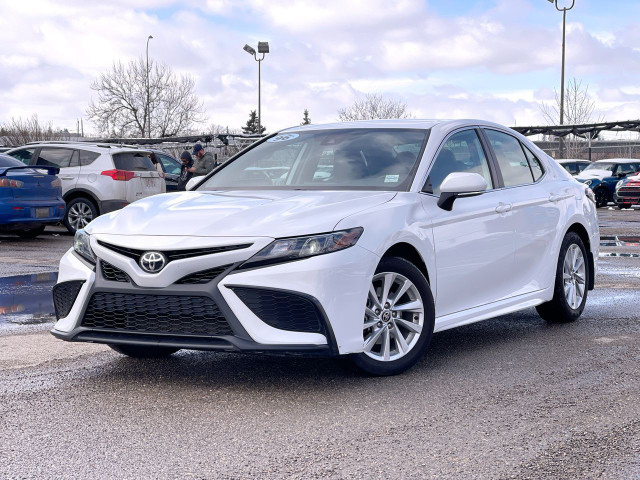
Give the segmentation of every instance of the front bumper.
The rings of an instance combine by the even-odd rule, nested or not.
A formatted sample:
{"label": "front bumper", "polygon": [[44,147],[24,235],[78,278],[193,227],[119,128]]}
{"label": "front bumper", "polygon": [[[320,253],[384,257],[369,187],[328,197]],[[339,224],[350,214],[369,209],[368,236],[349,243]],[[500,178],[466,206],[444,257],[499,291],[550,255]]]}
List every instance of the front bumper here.
{"label": "front bumper", "polygon": [[640,205],[640,188],[632,190],[627,189],[623,193],[619,194],[616,190],[613,197],[614,201],[617,205]]}
{"label": "front bumper", "polygon": [[[82,260],[70,249],[61,260],[58,284],[76,281],[83,282],[68,314],[58,320],[52,331],[53,335],[64,340],[119,344],[160,345],[186,349],[301,353],[329,355],[363,351],[362,317],[370,279],[379,260],[374,254],[358,246],[330,254],[246,271],[236,269],[241,263],[272,240],[267,238],[255,239],[252,248],[170,262],[159,274],[145,274],[134,261],[97,245],[94,249],[99,258],[98,265],[93,267]],[[231,329],[221,334],[200,334],[189,331],[154,332],[145,327],[141,330],[96,326],[86,321],[87,311],[95,294],[119,295],[125,298],[158,298],[167,308],[153,306],[154,316],[159,310],[171,317],[170,300],[178,298],[184,300],[186,296],[213,302]],[[180,277],[221,265],[228,267],[215,278],[205,284],[179,284]],[[107,262],[125,272],[130,278],[130,282],[118,282],[106,279],[100,262]],[[286,320],[315,316],[320,327],[295,331],[295,321],[292,325]],[[273,293],[273,301],[269,303],[260,298],[252,303],[246,299],[245,291]],[[136,307],[125,307],[129,312],[125,315],[147,317]],[[176,238],[175,242],[184,248],[184,238]],[[145,237],[147,245],[153,244],[153,238]],[[92,245],[97,243],[92,235]]]}

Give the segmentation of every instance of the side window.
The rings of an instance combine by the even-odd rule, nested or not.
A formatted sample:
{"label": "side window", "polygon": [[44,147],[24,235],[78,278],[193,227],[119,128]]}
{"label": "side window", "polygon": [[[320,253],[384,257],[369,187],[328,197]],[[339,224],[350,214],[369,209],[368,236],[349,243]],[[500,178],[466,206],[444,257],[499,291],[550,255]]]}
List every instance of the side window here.
{"label": "side window", "polygon": [[81,150],[79,152],[79,161],[81,166],[85,166],[89,165],[99,157],[101,155],[98,153],[93,152],[89,151]]}
{"label": "side window", "polygon": [[74,151],[69,165],[71,167],[77,167],[80,165],[79,158],[79,153],[78,151]]}
{"label": "side window", "polygon": [[634,164],[620,164],[616,173],[617,174],[624,174],[628,175],[634,173],[635,173],[635,169],[636,165]]}
{"label": "side window", "polygon": [[566,163],[568,164],[564,164],[565,169],[570,173],[573,175],[577,174],[577,165],[574,163]]}
{"label": "side window", "polygon": [[181,166],[177,162],[170,158],[166,156],[162,155],[158,155],[159,160],[162,164],[163,168],[166,173],[171,174],[179,175],[181,170]]}
{"label": "side window", "polygon": [[583,171],[588,165],[587,163],[583,163],[581,162],[577,164],[578,173]]}
{"label": "side window", "polygon": [[35,151],[35,148],[30,148],[26,149],[23,149],[10,153],[10,156],[17,159],[24,163],[24,164],[29,165]]}
{"label": "side window", "polygon": [[459,172],[477,173],[484,177],[487,183],[489,189],[493,189],[493,184],[487,160],[483,149],[475,130],[466,130],[453,135],[446,141],[435,160],[432,166],[423,191],[429,193],[440,195],[440,187],[442,182],[450,173]]}
{"label": "side window", "polygon": [[519,141],[513,136],[493,130],[486,129],[485,131],[495,153],[502,175],[505,187],[528,184],[533,182],[533,175]]}
{"label": "side window", "polygon": [[62,168],[69,167],[74,151],[69,149],[55,148],[42,148],[37,159],[36,165],[57,167]]}
{"label": "side window", "polygon": [[[540,162],[534,154],[527,147],[523,145],[524,150],[532,172],[534,181],[538,181],[542,176],[544,174],[544,170]],[[569,171],[573,174],[577,174],[577,163],[571,163],[570,166],[571,170]]]}

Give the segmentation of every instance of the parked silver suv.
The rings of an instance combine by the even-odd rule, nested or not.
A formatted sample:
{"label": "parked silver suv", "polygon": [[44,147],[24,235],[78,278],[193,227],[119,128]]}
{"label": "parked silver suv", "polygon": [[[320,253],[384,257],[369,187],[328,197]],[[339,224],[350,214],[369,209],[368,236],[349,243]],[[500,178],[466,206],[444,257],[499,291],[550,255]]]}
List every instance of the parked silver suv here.
{"label": "parked silver suv", "polygon": [[97,216],[119,209],[139,199],[166,191],[165,182],[161,175],[150,160],[148,151],[129,146],[79,142],[33,142],[24,146],[13,149],[5,153],[29,165],[55,166],[60,168],[59,177],[62,183],[63,197],[66,203],[66,212],[63,223],[71,233],[85,226]]}

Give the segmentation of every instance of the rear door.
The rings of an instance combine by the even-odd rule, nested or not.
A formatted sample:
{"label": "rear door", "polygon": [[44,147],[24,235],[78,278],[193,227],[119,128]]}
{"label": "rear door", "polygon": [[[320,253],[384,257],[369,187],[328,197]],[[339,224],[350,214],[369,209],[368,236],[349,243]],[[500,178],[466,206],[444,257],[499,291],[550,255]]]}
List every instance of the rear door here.
{"label": "rear door", "polygon": [[500,172],[506,203],[510,206],[512,227],[515,233],[514,237],[515,267],[509,276],[511,297],[547,288],[554,277],[553,273],[546,270],[553,262],[542,261],[549,255],[551,246],[557,244],[556,240],[561,213],[572,196],[570,186],[565,181],[555,180],[544,181],[544,171],[541,163],[530,150],[515,137],[507,133],[487,128],[483,129]]}
{"label": "rear door", "polygon": [[112,154],[115,169],[121,171],[132,172],[126,176],[130,177],[125,183],[126,201],[130,203],[149,196],[165,192],[166,189],[164,180],[151,161],[147,152],[131,151]]}
{"label": "rear door", "polygon": [[79,155],[77,151],[69,148],[47,147],[42,147],[39,152],[35,162],[32,161],[32,164],[38,166],[49,166],[61,168],[58,177],[61,179],[63,195],[76,186],[80,172]]}
{"label": "rear door", "polygon": [[177,190],[177,185],[179,177],[181,170],[181,166],[179,162],[168,155],[158,154],[158,158],[160,161],[162,166],[165,173],[166,191],[173,191]]}

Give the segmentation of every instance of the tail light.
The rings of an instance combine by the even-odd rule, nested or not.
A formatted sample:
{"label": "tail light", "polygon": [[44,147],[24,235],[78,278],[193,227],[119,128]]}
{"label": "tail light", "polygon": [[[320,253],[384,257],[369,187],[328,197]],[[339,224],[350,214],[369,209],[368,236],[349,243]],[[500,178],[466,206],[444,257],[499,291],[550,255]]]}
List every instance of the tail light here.
{"label": "tail light", "polygon": [[101,172],[101,175],[110,176],[113,180],[120,181],[128,181],[134,178],[134,172],[132,171],[113,169],[114,170],[109,170]]}
{"label": "tail light", "polygon": [[15,188],[19,188],[23,187],[24,183],[24,182],[17,180],[10,179],[6,178],[2,178],[1,180],[0,178],[0,187]]}
{"label": "tail light", "polygon": [[56,188],[61,187],[61,181],[58,177],[51,182],[51,186],[52,188]]}

